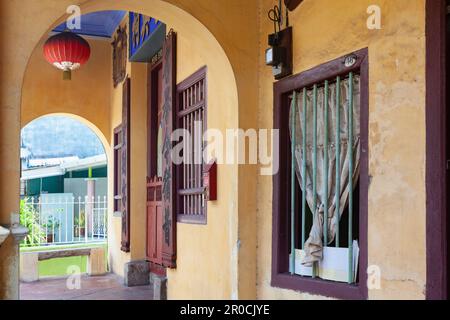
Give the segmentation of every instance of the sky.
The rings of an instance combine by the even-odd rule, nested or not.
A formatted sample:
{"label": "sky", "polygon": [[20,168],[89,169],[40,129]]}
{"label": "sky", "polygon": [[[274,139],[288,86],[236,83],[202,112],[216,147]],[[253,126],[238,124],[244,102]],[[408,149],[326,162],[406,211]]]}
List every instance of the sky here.
{"label": "sky", "polygon": [[33,121],[22,129],[21,139],[22,143],[22,148],[27,148],[31,153],[31,159],[50,158],[56,158],[77,156],[81,159],[105,153],[102,143],[95,133],[85,125],[77,120],[63,116],[47,116]]}

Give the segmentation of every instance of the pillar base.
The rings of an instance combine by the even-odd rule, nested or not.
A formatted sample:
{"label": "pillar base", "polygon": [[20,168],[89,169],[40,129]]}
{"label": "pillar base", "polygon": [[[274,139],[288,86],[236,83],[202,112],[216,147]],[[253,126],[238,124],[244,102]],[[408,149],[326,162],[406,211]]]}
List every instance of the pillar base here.
{"label": "pillar base", "polygon": [[28,252],[26,253],[20,253],[20,280],[23,282],[34,282],[39,280],[39,270],[38,266],[39,260],[38,261],[39,253],[32,252]]}
{"label": "pillar base", "polygon": [[140,260],[142,261],[132,261],[125,264],[124,279],[124,284],[128,287],[149,285],[150,281],[149,276],[150,270],[148,261]]}
{"label": "pillar base", "polygon": [[150,284],[153,288],[153,300],[167,300],[167,278],[166,276],[162,276],[152,273],[150,273]]}

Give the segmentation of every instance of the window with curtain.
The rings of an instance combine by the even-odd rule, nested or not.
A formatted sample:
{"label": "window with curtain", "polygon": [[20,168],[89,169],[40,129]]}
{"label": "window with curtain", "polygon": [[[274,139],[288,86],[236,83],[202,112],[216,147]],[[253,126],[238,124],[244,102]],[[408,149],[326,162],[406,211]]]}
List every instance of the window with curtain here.
{"label": "window with curtain", "polygon": [[[354,190],[359,180],[360,138],[360,77],[353,72],[333,80],[316,83],[311,87],[293,91],[290,106],[290,135],[292,171],[291,188],[293,195],[291,228],[294,236],[292,247],[293,251],[302,250],[296,255],[291,255],[291,273],[321,277],[329,280],[355,282],[357,274],[355,268],[359,254],[357,229],[353,228],[358,213],[354,205],[357,201]],[[345,263],[336,260],[352,261],[347,267],[347,279],[340,274],[346,272],[341,268]],[[295,212],[300,212],[301,218],[296,229]],[[343,250],[333,250],[333,248],[348,248],[347,252]],[[345,227],[342,220],[347,220]],[[298,197],[299,203],[295,203]]]}
{"label": "window with curtain", "polygon": [[[327,294],[325,287],[334,282],[338,288],[356,291],[355,297],[364,292],[365,271],[361,268],[366,266],[367,206],[367,92],[367,52],[363,50],[352,56],[354,64],[348,64],[346,56],[275,84],[275,128],[280,128],[280,163],[284,163],[274,178],[274,266],[272,282],[277,285],[318,293]],[[285,285],[289,278],[293,282]]]}

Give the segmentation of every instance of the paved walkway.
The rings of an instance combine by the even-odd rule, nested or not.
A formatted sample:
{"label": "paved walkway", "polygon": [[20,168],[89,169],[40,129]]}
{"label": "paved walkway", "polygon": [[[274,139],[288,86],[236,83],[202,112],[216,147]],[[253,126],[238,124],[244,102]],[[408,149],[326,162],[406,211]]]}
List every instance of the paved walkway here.
{"label": "paved walkway", "polygon": [[42,280],[32,283],[20,283],[20,296],[21,300],[152,300],[153,293],[150,286],[134,287],[125,287],[118,276],[111,274],[104,276],[94,277],[82,276],[81,281],[81,288],[72,290],[67,287],[67,279],[60,279]]}

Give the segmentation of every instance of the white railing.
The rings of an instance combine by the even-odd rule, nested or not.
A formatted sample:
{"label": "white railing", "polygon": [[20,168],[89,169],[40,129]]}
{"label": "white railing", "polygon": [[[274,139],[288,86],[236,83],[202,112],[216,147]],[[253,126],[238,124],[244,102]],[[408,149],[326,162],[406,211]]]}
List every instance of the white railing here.
{"label": "white railing", "polygon": [[96,242],[104,242],[107,238],[107,197],[80,197],[76,198],[69,194],[48,194],[37,197],[24,198],[21,203],[21,224],[29,229],[29,234],[22,244],[22,246],[29,247],[34,246],[57,245]]}

